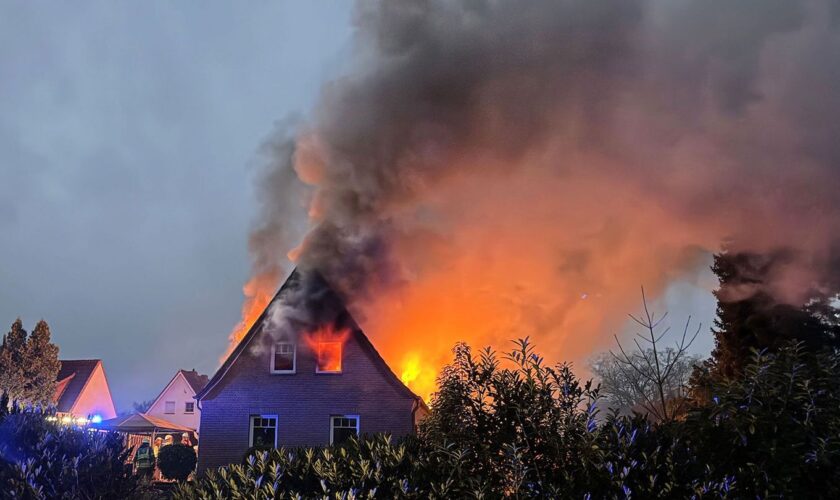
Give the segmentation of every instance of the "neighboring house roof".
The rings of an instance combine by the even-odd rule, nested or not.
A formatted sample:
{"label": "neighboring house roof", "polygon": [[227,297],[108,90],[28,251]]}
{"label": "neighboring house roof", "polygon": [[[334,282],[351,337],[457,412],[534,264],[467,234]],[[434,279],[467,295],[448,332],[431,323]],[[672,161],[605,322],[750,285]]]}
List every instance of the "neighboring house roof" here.
{"label": "neighboring house roof", "polygon": [[145,433],[148,432],[194,432],[194,429],[177,424],[161,418],[148,415],[141,413],[133,413],[126,416],[118,417],[104,421],[99,424],[92,424],[90,426],[105,430],[111,430],[123,432]]}
{"label": "neighboring house roof", "polygon": [[185,370],[179,370],[193,390],[196,393],[200,392],[207,384],[209,380],[209,376],[200,374],[193,369],[189,371]]}
{"label": "neighboring house roof", "polygon": [[57,377],[57,381],[55,398],[58,412],[66,413],[71,411],[82,392],[88,383],[97,366],[101,364],[101,360],[95,359],[90,360],[60,360],[61,366]]}
{"label": "neighboring house roof", "polygon": [[70,375],[62,379],[59,377],[56,383],[55,390],[54,400],[57,404],[66,390],[71,380],[73,380],[75,376],[75,373],[71,373]]}
{"label": "neighboring house roof", "polygon": [[193,369],[189,371],[181,369],[180,368],[173,377],[155,399],[152,403],[149,408],[154,407],[163,395],[167,392],[169,388],[179,376],[183,377],[191,388],[194,394],[196,394],[208,384],[209,376],[200,374]]}
{"label": "neighboring house roof", "polygon": [[[302,283],[304,271],[294,269],[275,296],[236,347],[201,391],[196,394],[195,399],[200,400],[217,384],[223,379],[234,362],[261,330],[271,305],[282,298],[284,294],[298,290]],[[388,381],[407,395],[416,400],[419,406],[425,408],[425,404],[420,396],[413,393],[397,376],[390,368],[346,309],[345,310],[353,326],[352,331],[362,349],[367,352]],[[330,292],[335,293],[323,277],[316,270],[306,270],[306,277],[321,283]]]}

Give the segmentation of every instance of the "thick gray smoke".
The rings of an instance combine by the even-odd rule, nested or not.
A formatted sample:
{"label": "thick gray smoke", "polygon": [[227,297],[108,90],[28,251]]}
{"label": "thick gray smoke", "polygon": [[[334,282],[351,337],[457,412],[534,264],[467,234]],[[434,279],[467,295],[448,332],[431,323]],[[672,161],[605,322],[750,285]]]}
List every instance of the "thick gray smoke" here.
{"label": "thick gray smoke", "polygon": [[[410,333],[437,339],[423,348],[427,358],[449,347],[468,323],[474,330],[462,336],[484,342],[530,333],[552,339],[558,350],[580,354],[598,345],[636,301],[639,283],[654,291],[683,278],[729,239],[734,249],[765,252],[785,247],[795,255],[767,284],[780,301],[802,302],[817,284],[834,282],[840,230],[840,2],[828,0],[571,0],[361,1],[357,7],[355,51],[350,72],[325,86],[318,107],[271,163],[266,175],[278,181],[260,185],[264,211],[252,242],[256,273],[284,264],[287,252],[301,242],[290,240],[300,202],[309,205],[310,231],[293,254],[300,265],[317,267],[366,314],[368,326],[392,353],[399,349],[387,336]],[[472,315],[471,323],[454,316]]]}

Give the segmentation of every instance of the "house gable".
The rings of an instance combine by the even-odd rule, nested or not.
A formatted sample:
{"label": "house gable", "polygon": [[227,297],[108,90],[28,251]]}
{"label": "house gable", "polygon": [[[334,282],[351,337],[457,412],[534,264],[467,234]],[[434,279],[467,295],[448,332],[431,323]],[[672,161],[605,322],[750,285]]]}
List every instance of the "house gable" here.
{"label": "house gable", "polygon": [[[262,425],[274,426],[277,445],[287,447],[328,445],[333,435],[333,419],[350,417],[360,434],[387,433],[400,437],[414,432],[417,415],[425,409],[421,399],[412,393],[395,375],[376,351],[338,297],[318,275],[303,276],[301,271],[294,271],[266,310],[204,389],[196,395],[201,411],[201,444],[199,450],[199,471],[239,461],[253,441],[254,418]],[[317,370],[317,335],[325,333],[325,327],[342,339],[340,373],[324,373]],[[278,341],[295,343],[295,367],[294,372],[272,373],[272,346]],[[321,339],[334,343],[334,338]]]}
{"label": "house gable", "polygon": [[56,408],[59,413],[70,413],[84,388],[88,382],[95,369],[99,365],[100,360],[93,359],[91,360],[60,360],[60,368],[56,379],[57,383],[56,390]]}
{"label": "house gable", "polygon": [[[248,332],[201,391],[194,397],[199,401],[212,396],[216,389],[224,380],[241,356],[265,356],[266,374],[270,372],[270,355],[272,343],[286,339],[291,340],[297,344],[297,354],[307,366],[313,363],[315,355],[308,347],[302,335],[312,332],[328,324],[332,324],[335,330],[348,331],[347,345],[355,343],[365,358],[379,371],[386,382],[399,392],[425,406],[420,397],[415,394],[396,376],[355,321],[344,305],[342,300],[329,286],[320,274],[315,271],[302,271],[295,269]],[[290,296],[296,302],[296,306],[307,309],[311,318],[294,321],[298,326],[291,332],[284,332],[277,328],[278,319],[271,309],[276,306],[282,307]],[[295,371],[300,372],[300,367]]]}
{"label": "house gable", "polygon": [[[106,375],[101,361],[97,360],[92,370],[90,371],[71,406],[66,412],[78,417],[89,417],[98,416],[103,419],[115,418],[116,413]],[[82,378],[77,374],[70,382],[62,397],[69,392],[73,383]]]}
{"label": "house gable", "polygon": [[[206,376],[201,376],[194,372],[179,370],[153,402],[145,413],[151,416],[158,417],[195,430],[199,429],[200,421],[200,411],[195,403],[194,398],[196,392],[195,388],[202,378],[206,380]],[[166,402],[175,403],[171,413],[167,413]],[[192,412],[187,411],[187,403],[192,403]]]}

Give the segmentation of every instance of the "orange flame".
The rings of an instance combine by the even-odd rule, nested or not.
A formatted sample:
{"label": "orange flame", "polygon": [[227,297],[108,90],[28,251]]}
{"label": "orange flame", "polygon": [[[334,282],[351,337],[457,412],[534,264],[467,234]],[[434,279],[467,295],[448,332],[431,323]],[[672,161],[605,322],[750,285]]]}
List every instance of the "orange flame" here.
{"label": "orange flame", "polygon": [[411,357],[403,363],[404,368],[400,377],[402,382],[407,385],[412,384],[419,376],[421,372],[421,368],[419,360],[415,357]]}
{"label": "orange flame", "polygon": [[312,351],[316,356],[318,372],[328,373],[332,372],[339,373],[342,369],[342,353],[344,344],[349,336],[349,329],[336,329],[334,325],[330,324],[326,324],[312,332],[307,333],[302,336],[304,342]]}
{"label": "orange flame", "polygon": [[438,367],[428,362],[424,362],[419,353],[412,352],[405,356],[399,366],[402,367],[400,377],[401,381],[414,392],[428,402],[432,394],[436,389],[436,379]]}
{"label": "orange flame", "polygon": [[268,305],[270,302],[276,287],[276,278],[272,275],[254,275],[243,287],[243,292],[245,299],[242,308],[241,319],[229,335],[229,344],[224,354],[220,359],[220,362],[224,362],[246,334]]}

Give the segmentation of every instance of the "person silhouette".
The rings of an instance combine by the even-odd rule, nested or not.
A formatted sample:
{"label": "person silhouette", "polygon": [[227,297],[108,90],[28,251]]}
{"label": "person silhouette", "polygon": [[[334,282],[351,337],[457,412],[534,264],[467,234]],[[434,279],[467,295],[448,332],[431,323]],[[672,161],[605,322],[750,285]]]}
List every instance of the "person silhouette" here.
{"label": "person silhouette", "polygon": [[135,453],[134,462],[135,470],[141,477],[150,478],[154,469],[155,463],[155,455],[149,443],[149,439],[143,439],[142,443]]}

